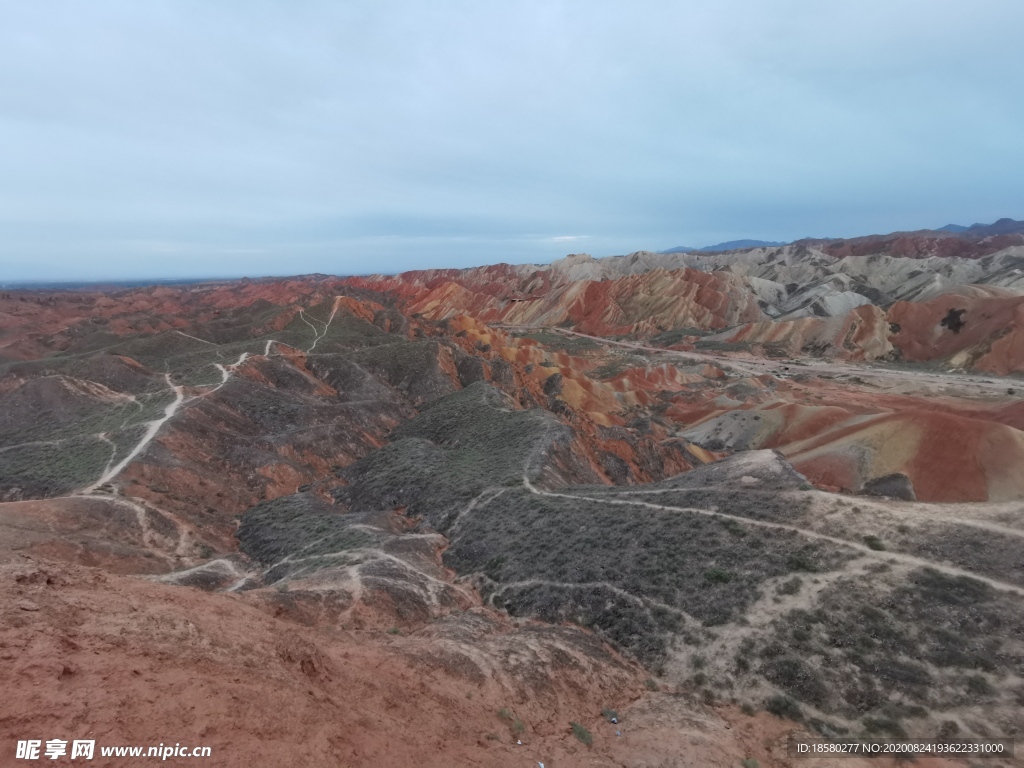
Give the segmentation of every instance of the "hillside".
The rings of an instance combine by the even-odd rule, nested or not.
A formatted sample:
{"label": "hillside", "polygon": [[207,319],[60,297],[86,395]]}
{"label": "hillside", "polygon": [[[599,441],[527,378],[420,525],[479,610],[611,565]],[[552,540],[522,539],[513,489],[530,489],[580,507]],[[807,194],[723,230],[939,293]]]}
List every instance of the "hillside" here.
{"label": "hillside", "polygon": [[[914,234],[894,238],[874,237],[848,241],[805,241],[787,246],[750,248],[722,253],[638,253],[598,259],[579,253],[546,265],[500,265],[462,270],[438,270],[349,279],[348,285],[395,294],[408,311],[437,321],[467,313],[485,322],[513,326],[568,328],[584,334],[645,340],[675,332],[672,346],[678,349],[727,349],[844,359],[925,362],[951,369],[973,369],[1001,374],[1024,372],[1024,361],[1015,347],[1013,306],[1024,291],[1024,234],[1000,236]],[[951,309],[962,322],[950,328],[942,322]]]}

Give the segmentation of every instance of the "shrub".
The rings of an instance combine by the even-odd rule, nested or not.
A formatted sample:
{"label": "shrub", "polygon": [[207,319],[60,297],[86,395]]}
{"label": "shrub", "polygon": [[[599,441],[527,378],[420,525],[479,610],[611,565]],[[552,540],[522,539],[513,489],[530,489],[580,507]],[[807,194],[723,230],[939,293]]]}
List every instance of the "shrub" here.
{"label": "shrub", "polygon": [[865,543],[871,550],[878,551],[885,551],[885,546],[881,539],[874,535],[865,535],[863,539]]}
{"label": "shrub", "polygon": [[802,712],[799,706],[794,700],[787,696],[780,694],[773,696],[766,700],[765,705],[765,709],[772,714],[780,718],[795,720],[799,721],[803,717]]}
{"label": "shrub", "polygon": [[602,710],[602,715],[606,720],[610,722],[617,721],[619,718],[619,714],[616,710],[607,708]]}
{"label": "shrub", "polygon": [[799,577],[793,577],[779,586],[777,589],[778,594],[785,595],[789,595],[796,594],[800,589],[802,583]]}
{"label": "shrub", "polygon": [[969,692],[978,695],[992,695],[996,691],[987,680],[982,675],[973,675],[967,678],[966,685]]}
{"label": "shrub", "polygon": [[722,526],[730,533],[736,536],[745,536],[747,532],[745,528],[738,522],[732,519],[728,519],[720,518]]}
{"label": "shrub", "polygon": [[988,584],[966,576],[950,576],[931,568],[924,568],[921,572],[912,577],[914,582],[919,586],[923,595],[930,600],[949,605],[972,605],[990,600],[994,591]]}
{"label": "shrub", "polygon": [[761,671],[767,679],[800,699],[819,706],[827,697],[828,689],[815,669],[807,664],[801,659],[790,656],[786,656],[771,661],[765,664]]}
{"label": "shrub", "polygon": [[497,711],[497,716],[509,726],[510,730],[514,736],[520,736],[525,730],[525,726],[519,717],[515,715],[512,711],[505,707]]}
{"label": "shrub", "polygon": [[577,722],[572,722],[570,723],[573,733],[580,742],[587,746],[591,746],[593,742],[593,736],[584,726]]}
{"label": "shrub", "polygon": [[947,720],[942,722],[938,731],[938,739],[952,739],[960,730],[959,724],[955,721]]}
{"label": "shrub", "polygon": [[814,572],[818,569],[816,563],[811,559],[807,553],[803,552],[798,552],[790,555],[787,559],[787,564],[790,569],[794,571]]}
{"label": "shrub", "polygon": [[866,730],[870,733],[887,733],[891,738],[903,739],[907,738],[907,733],[898,720],[886,717],[881,717],[877,718],[867,717],[863,721]]}
{"label": "shrub", "polygon": [[717,568],[712,568],[704,572],[704,579],[711,583],[715,583],[722,584],[730,582],[733,578],[733,574],[723,569]]}

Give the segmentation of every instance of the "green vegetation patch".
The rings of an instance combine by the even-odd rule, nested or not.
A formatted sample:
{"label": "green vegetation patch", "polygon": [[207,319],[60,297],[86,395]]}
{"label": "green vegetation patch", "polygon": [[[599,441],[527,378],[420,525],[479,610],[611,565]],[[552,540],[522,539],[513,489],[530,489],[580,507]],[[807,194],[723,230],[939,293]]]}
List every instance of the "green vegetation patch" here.
{"label": "green vegetation patch", "polygon": [[353,509],[392,509],[406,506],[407,514],[425,517],[433,528],[446,533],[459,513],[486,488],[519,485],[525,472],[535,476],[542,451],[554,441],[566,437],[567,429],[549,414],[539,410],[524,411],[510,408],[500,393],[488,384],[479,382],[430,404],[419,416],[395,430],[390,444],[366,457],[342,472],[350,484],[337,490],[337,499]]}
{"label": "green vegetation patch", "polygon": [[648,359],[635,355],[629,355],[627,356],[619,356],[612,360],[594,369],[589,374],[592,378],[603,380],[611,379],[624,373],[629,370],[637,368],[645,368],[649,363]]}
{"label": "green vegetation patch", "polygon": [[582,743],[587,746],[591,746],[593,742],[593,736],[584,726],[577,722],[571,722],[570,725],[574,736]]}
{"label": "green vegetation patch", "polygon": [[79,384],[57,376],[34,379],[0,398],[0,445],[91,436],[114,431],[157,418],[174,396],[170,389],[140,395],[136,401],[105,399],[90,393]]}
{"label": "green vegetation patch", "polygon": [[844,579],[822,591],[813,610],[794,610],[775,620],[772,633],[755,653],[761,660],[759,672],[794,700],[814,705],[820,711],[873,723],[872,727],[895,734],[902,719],[979,703],[1000,696],[1012,696],[1012,691],[996,689],[989,680],[1024,676],[1024,601],[1014,595],[998,592],[984,582],[924,568],[913,571],[907,579]]}
{"label": "green vegetation patch", "polygon": [[[305,313],[319,333],[323,334],[313,351],[314,354],[370,347],[393,343],[400,337],[388,332],[368,321],[354,315],[346,309],[340,308],[335,314],[325,332],[324,324],[329,319],[331,302],[318,306]],[[312,344],[313,336],[303,348],[307,348]],[[313,332],[306,326],[307,334]]]}
{"label": "green vegetation patch", "polygon": [[339,563],[337,555],[374,545],[384,537],[383,530],[378,534],[368,527],[358,527],[366,524],[366,515],[340,514],[336,508],[311,493],[300,493],[260,503],[242,516],[237,536],[242,551],[261,563],[274,566],[264,577],[268,583],[301,573],[307,573]]}
{"label": "green vegetation patch", "polygon": [[[785,496],[775,491],[742,491],[723,488],[668,491],[654,493],[637,490],[630,498],[653,504],[681,508],[693,508],[718,511],[734,517],[748,518],[757,521],[784,523],[796,523],[808,513],[809,501],[796,497]],[[721,525],[729,529],[736,535],[743,535],[744,531],[759,531],[763,528],[746,527],[738,520],[730,518],[719,518]],[[658,484],[651,484],[651,491],[658,490]],[[614,496],[614,491],[607,492],[603,495]]]}
{"label": "green vegetation patch", "polygon": [[654,336],[649,340],[649,344],[653,346],[664,347],[670,347],[683,341],[688,336],[705,336],[713,332],[705,330],[690,327],[692,328],[680,328],[660,333]]}
{"label": "green vegetation patch", "polygon": [[404,392],[416,401],[425,402],[454,392],[456,388],[450,377],[441,370],[439,358],[442,353],[441,345],[434,341],[394,341],[394,336],[391,343],[360,349],[352,355],[353,361],[380,376],[392,386]]}
{"label": "green vegetation patch", "polygon": [[99,479],[113,452],[110,442],[92,436],[71,437],[55,443],[28,444],[7,449],[0,453],[0,490],[4,491],[19,488],[23,498],[42,498],[65,495],[89,485]]}
{"label": "green vegetation patch", "polygon": [[961,524],[929,521],[923,525],[908,528],[891,535],[894,546],[898,550],[933,560],[940,560],[960,568],[1024,587],[1024,568],[1022,568],[1020,540],[1018,536]]}
{"label": "green vegetation patch", "polygon": [[752,342],[730,342],[713,339],[700,339],[696,342],[695,346],[698,351],[718,351],[722,352],[745,351],[750,351],[752,347]]}
{"label": "green vegetation patch", "polygon": [[772,529],[738,537],[715,518],[697,514],[607,504],[600,500],[539,496],[521,488],[510,489],[479,506],[463,519],[446,553],[445,562],[462,574],[477,573],[485,577],[484,594],[514,615],[535,615],[552,622],[573,621],[590,627],[638,658],[655,663],[663,657],[671,635],[681,629],[683,612],[711,626],[737,619],[760,595],[764,581],[793,572],[794,560],[821,572],[837,568],[852,554],[835,546],[809,541],[793,532]]}
{"label": "green vegetation patch", "polygon": [[550,331],[535,331],[527,333],[519,332],[512,334],[519,338],[529,338],[549,349],[566,352],[571,355],[583,356],[603,348],[601,344],[593,339]]}

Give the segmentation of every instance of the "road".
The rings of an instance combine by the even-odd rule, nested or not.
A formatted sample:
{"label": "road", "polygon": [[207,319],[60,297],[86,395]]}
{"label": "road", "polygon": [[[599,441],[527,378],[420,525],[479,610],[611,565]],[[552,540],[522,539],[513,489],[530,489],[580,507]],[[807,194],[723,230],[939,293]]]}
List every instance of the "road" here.
{"label": "road", "polygon": [[854,376],[904,384],[963,387],[980,393],[1006,395],[1008,388],[1013,388],[1019,384],[1015,379],[975,374],[946,373],[912,370],[895,370],[865,363],[859,364],[847,361],[826,361],[815,358],[802,358],[798,360],[741,357],[693,351],[680,351],[648,346],[641,343],[611,340],[562,328],[542,326],[512,326],[502,325],[497,327],[512,330],[540,330],[588,339],[604,344],[672,357],[696,363],[703,363],[730,368],[751,376],[773,375],[777,377],[803,373],[833,376]]}

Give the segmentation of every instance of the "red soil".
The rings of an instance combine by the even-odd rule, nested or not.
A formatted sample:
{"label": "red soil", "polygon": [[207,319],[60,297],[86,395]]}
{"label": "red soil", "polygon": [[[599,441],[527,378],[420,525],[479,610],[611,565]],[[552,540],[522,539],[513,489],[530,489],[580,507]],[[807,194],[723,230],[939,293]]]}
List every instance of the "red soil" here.
{"label": "red soil", "polygon": [[[905,358],[914,361],[946,359],[958,367],[974,369],[1000,375],[1024,371],[1024,297],[1012,295],[1003,290],[978,286],[968,286],[921,303],[899,302],[888,311],[890,321],[898,324],[900,329],[891,339],[901,349]],[[964,327],[955,331],[941,324],[951,310],[967,310],[959,315]]]}
{"label": "red soil", "polygon": [[[644,691],[642,670],[621,660],[602,663],[566,651],[527,624],[518,625],[475,609],[446,624],[428,625],[409,633],[355,632],[331,625],[303,626],[295,606],[274,596],[213,594],[22,557],[0,566],[0,659],[0,682],[6,694],[0,708],[0,744],[9,756],[20,738],[96,739],[95,765],[124,765],[124,758],[100,758],[99,746],[176,744],[211,747],[210,765],[231,767],[316,765],[375,766],[609,766],[678,765],[726,767],[752,756],[765,768],[792,765],[784,750],[789,734],[801,728],[763,713],[750,718],[729,706],[709,708],[686,696]],[[593,746],[586,747],[571,734],[570,721],[581,722],[593,735]],[[599,716],[607,706],[620,710],[622,723],[612,726]],[[807,759],[805,768],[825,768],[829,763]],[[952,765],[941,761],[922,761],[922,768]],[[166,765],[189,765],[196,761],[170,759]],[[513,727],[512,717],[522,720],[522,733]],[[866,768],[860,761],[849,760],[849,768]]]}

